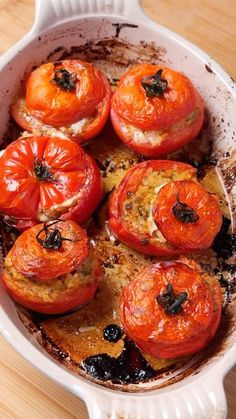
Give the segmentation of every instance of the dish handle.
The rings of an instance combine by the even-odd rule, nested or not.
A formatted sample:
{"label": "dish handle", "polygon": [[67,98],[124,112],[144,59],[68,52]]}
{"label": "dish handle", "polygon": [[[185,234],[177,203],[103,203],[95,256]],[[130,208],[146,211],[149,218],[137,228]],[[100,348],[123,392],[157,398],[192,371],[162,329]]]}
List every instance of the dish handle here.
{"label": "dish handle", "polygon": [[87,393],[85,399],[89,414],[89,419],[174,419],[178,418],[185,419],[207,419],[211,418],[218,419],[225,419],[227,414],[227,408],[222,376],[217,374],[205,374],[201,379],[196,379],[193,383],[186,385],[179,384],[179,388],[175,389],[172,386],[167,389],[148,393],[137,394],[121,393],[101,390],[97,388]]}
{"label": "dish handle", "polygon": [[104,14],[116,16],[121,16],[134,19],[135,20],[150,21],[143,11],[139,0],[35,0],[35,21],[32,30],[34,33],[38,33],[42,32],[60,21],[85,15],[104,15]]}

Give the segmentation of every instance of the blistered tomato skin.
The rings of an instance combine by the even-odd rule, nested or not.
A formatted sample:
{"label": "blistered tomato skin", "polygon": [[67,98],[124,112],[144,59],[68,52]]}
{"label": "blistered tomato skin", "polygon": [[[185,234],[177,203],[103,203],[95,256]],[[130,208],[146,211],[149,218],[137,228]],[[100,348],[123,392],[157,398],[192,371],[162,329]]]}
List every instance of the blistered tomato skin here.
{"label": "blistered tomato skin", "polygon": [[[188,142],[194,139],[198,134],[202,126],[204,117],[204,103],[198,92],[188,78],[184,75],[169,68],[148,64],[143,64],[132,68],[121,78],[112,99],[111,112],[111,117],[114,128],[120,138],[128,146],[137,152],[148,157],[159,157],[171,152],[181,147]],[[141,82],[147,77],[153,76],[162,69],[162,77],[167,83],[167,88],[158,96],[148,96]]]}
{"label": "blistered tomato skin", "polygon": [[150,160],[134,166],[128,171],[121,182],[114,191],[110,199],[109,218],[109,228],[116,237],[124,243],[140,252],[156,256],[173,256],[183,253],[183,250],[173,245],[160,235],[157,226],[154,222],[152,212],[153,202],[157,193],[157,190],[172,179],[195,179],[196,175],[196,171],[192,166],[182,163],[165,160],[154,161]]}
{"label": "blistered tomato skin", "polygon": [[4,214],[15,218],[21,229],[41,221],[46,221],[54,218],[72,219],[82,224],[88,219],[100,200],[103,192],[100,172],[92,158],[85,153],[76,143],[68,139],[29,136],[19,139],[8,146],[0,158],[0,211]]}
{"label": "blistered tomato skin", "polygon": [[[12,116],[21,127],[30,132],[37,134],[55,136],[59,133],[66,138],[70,138],[80,143],[86,142],[95,136],[101,131],[107,120],[110,112],[111,91],[109,81],[102,71],[92,66],[92,64],[78,60],[65,60],[58,63],[48,63],[39,67],[30,74],[26,83],[26,98],[21,97],[17,101],[11,108]],[[57,81],[64,77],[63,72],[66,72],[66,85]]]}
{"label": "blistered tomato skin", "polygon": [[220,229],[222,224],[222,213],[220,209],[217,197],[211,194],[202,186],[198,183],[188,180],[181,180],[168,183],[161,188],[157,195],[153,210],[153,217],[163,235],[168,241],[174,245],[184,249],[195,250],[209,248]]}
{"label": "blistered tomato skin", "polygon": [[[88,258],[90,246],[86,232],[73,221],[69,221],[65,222],[61,221],[50,221],[44,224],[38,224],[22,233],[17,240],[17,244],[11,250],[10,256],[13,264],[16,270],[23,275],[42,281],[49,281],[73,271],[84,261]],[[40,243],[40,239],[45,240],[46,236],[44,228],[45,224],[49,232],[55,231],[55,228],[59,230],[62,240],[60,249],[56,250],[45,247]]]}
{"label": "blistered tomato skin", "polygon": [[[89,302],[94,296],[103,275],[103,271],[101,264],[94,250],[89,243],[88,238],[85,231],[75,223],[71,221],[62,221],[54,220],[48,223],[37,225],[26,231],[17,239],[5,260],[5,268],[1,277],[2,282],[10,295],[16,302],[31,310],[47,314],[60,314],[79,307]],[[58,242],[58,234],[61,239]],[[55,232],[57,238],[55,241]]]}
{"label": "blistered tomato skin", "polygon": [[[31,73],[27,81],[26,88],[26,104],[31,114],[41,120],[46,124],[50,124],[54,126],[61,126],[70,124],[82,119],[85,115],[90,113],[99,103],[105,97],[105,89],[100,77],[99,71],[94,68],[91,64],[75,60],[66,60],[59,64],[49,63],[43,65],[39,67]],[[71,75],[76,76],[74,89],[68,90],[58,85],[55,81],[55,72],[60,69],[65,70]]]}
{"label": "blistered tomato skin", "polygon": [[[158,358],[172,358],[191,355],[201,350],[208,344],[215,334],[221,318],[222,295],[219,282],[197,269],[192,268],[183,262],[163,262],[148,266],[139,273],[128,285],[123,291],[121,299],[121,320],[127,335],[132,338],[141,350]],[[178,313],[173,315],[168,314],[158,302],[157,297],[165,293],[167,285],[171,283],[177,296],[186,291],[187,297]]]}

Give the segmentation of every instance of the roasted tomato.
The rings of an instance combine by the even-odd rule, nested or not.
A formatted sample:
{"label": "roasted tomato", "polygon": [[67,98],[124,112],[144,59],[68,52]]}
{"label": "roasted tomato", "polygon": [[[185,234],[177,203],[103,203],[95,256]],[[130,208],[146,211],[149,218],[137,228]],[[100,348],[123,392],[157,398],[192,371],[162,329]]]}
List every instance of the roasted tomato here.
{"label": "roasted tomato", "polygon": [[20,227],[29,226],[39,221],[45,221],[55,218],[72,219],[82,224],[88,219],[98,203],[102,195],[102,183],[100,173],[94,161],[74,142],[68,139],[29,136],[31,137],[23,137],[12,143],[6,148],[0,158],[0,211],[4,214],[15,218]]}
{"label": "roasted tomato", "polygon": [[217,198],[211,194],[201,185],[191,180],[180,180],[171,182],[163,186],[158,193],[153,210],[153,217],[165,239],[174,245],[184,249],[202,249],[210,247],[216,235],[220,230],[222,222],[222,215]]}
{"label": "roasted tomato", "polygon": [[157,263],[146,267],[134,278],[123,291],[121,299],[121,319],[126,332],[143,351],[158,358],[173,358],[193,354],[202,349],[208,344],[215,334],[221,318],[222,296],[220,286],[216,279],[201,271],[177,261]]}
{"label": "roasted tomato", "polygon": [[190,180],[195,179],[196,171],[192,166],[182,163],[166,160],[160,161],[146,161],[132,167],[126,174],[121,182],[113,193],[110,203],[110,213],[109,226],[112,231],[121,241],[140,252],[152,255],[168,256],[183,253],[183,250],[173,245],[164,238],[153,219],[152,208],[155,197],[159,189],[168,182],[175,180]]}
{"label": "roasted tomato", "polygon": [[203,101],[196,89],[187,77],[181,73],[168,68],[150,64],[141,64],[128,71],[120,80],[112,99],[111,112],[111,117],[114,128],[120,138],[129,147],[137,152],[149,157],[157,157],[165,155],[181,147],[185,144],[194,139],[198,134],[202,126],[204,117],[204,106]]}
{"label": "roasted tomato", "polygon": [[7,256],[5,262],[5,269],[2,275],[2,282],[13,299],[22,305],[32,310],[48,314],[64,313],[87,303],[92,299],[96,291],[103,272],[99,260],[96,256],[94,249],[90,247],[86,232],[73,221],[66,221],[54,220],[46,223],[37,225],[26,231],[18,238]]}
{"label": "roasted tomato", "polygon": [[20,97],[12,107],[12,115],[19,125],[26,130],[32,132],[37,135],[46,135],[57,136],[59,132],[61,137],[70,138],[80,143],[84,143],[98,134],[102,129],[108,118],[110,110],[111,91],[109,83],[104,73],[100,70],[92,66],[92,64],[78,60],[67,60],[59,62],[43,64],[31,73],[26,83],[26,97]]}

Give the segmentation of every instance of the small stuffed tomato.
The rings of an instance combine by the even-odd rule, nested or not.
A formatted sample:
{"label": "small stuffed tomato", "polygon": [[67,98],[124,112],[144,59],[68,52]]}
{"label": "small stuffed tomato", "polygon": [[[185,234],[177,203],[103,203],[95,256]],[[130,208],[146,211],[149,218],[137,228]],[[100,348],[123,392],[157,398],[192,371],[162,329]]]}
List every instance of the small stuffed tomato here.
{"label": "small stuffed tomato", "polygon": [[126,332],[144,352],[158,358],[174,358],[193,354],[201,350],[211,341],[217,330],[221,317],[222,295],[219,283],[215,278],[197,268],[193,268],[182,262],[175,261],[157,263],[144,268],[128,285],[123,291],[121,299],[121,320]]}
{"label": "small stuffed tomato", "polygon": [[86,232],[73,221],[67,221],[53,220],[42,224],[38,224],[27,230],[17,239],[5,260],[5,268],[1,278],[4,285],[11,297],[17,302],[23,306],[31,310],[47,314],[56,314],[63,313],[76,308],[89,302],[94,296],[103,273],[102,268],[93,248],[91,248]]}
{"label": "small stuffed tomato", "polygon": [[141,154],[148,157],[160,157],[176,150],[192,140],[196,138],[203,124],[204,114],[204,104],[202,99],[196,89],[188,78],[183,74],[168,68],[150,64],[142,64],[134,67],[125,74],[120,80],[112,99],[111,110],[111,116],[113,127],[120,138],[128,147]]}
{"label": "small stuffed tomato", "polygon": [[109,81],[103,72],[95,67],[91,64],[80,60],[66,60],[58,62],[43,64],[30,74],[26,83],[26,94],[18,99],[16,103],[12,106],[11,112],[13,117],[22,128],[37,135],[48,135],[69,138],[80,143],[86,142],[95,136],[101,131],[107,120],[110,112],[111,91]]}
{"label": "small stuffed tomato", "polygon": [[222,213],[219,204],[218,199],[215,195],[211,194],[201,185],[191,180],[172,181],[163,186],[158,193],[155,202],[153,209],[153,216],[156,223],[162,234],[171,244],[187,250],[193,250],[209,248],[220,229],[222,224]]}
{"label": "small stuffed tomato", "polygon": [[153,218],[153,204],[159,189],[168,182],[180,180],[196,180],[196,171],[192,166],[183,163],[165,160],[149,160],[134,166],[129,170],[113,193],[111,198],[109,211],[110,215],[109,220],[109,228],[118,239],[129,246],[143,253],[156,256],[171,256],[183,253],[183,250],[176,246],[171,244],[161,233]]}
{"label": "small stuffed tomato", "polygon": [[90,216],[96,207],[102,195],[102,182],[100,172],[92,158],[83,151],[78,144],[68,139],[28,136],[17,140],[9,145],[4,151],[0,158],[0,212],[13,218],[16,226],[21,228],[32,225],[40,221],[45,221],[55,218],[71,219],[83,224]]}

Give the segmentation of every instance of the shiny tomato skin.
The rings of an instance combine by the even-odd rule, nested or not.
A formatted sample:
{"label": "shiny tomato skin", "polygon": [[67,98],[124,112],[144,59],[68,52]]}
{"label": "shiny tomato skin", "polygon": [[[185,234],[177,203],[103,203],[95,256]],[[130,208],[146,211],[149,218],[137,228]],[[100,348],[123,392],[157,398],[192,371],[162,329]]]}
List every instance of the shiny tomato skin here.
{"label": "shiny tomato skin", "polygon": [[[58,63],[47,63],[40,66],[29,75],[26,85],[26,101],[27,107],[32,115],[39,119],[46,124],[57,127],[69,125],[92,113],[105,96],[106,92],[100,70],[96,69],[92,64],[78,60],[65,60]],[[75,91],[69,91],[60,87],[53,81],[55,73],[55,64],[57,70],[61,69],[77,76]]]}
{"label": "shiny tomato skin", "polygon": [[68,139],[29,136],[21,138],[9,145],[0,158],[0,187],[1,191],[0,202],[0,211],[5,214],[14,218],[19,222],[21,229],[38,221],[45,221],[62,216],[66,219],[71,215],[74,220],[81,224],[87,220],[97,205],[102,195],[102,184],[100,172],[95,163],[76,143]]}
{"label": "shiny tomato skin", "polygon": [[101,80],[103,80],[104,87],[106,92],[105,96],[102,100],[97,106],[95,110],[95,116],[93,120],[89,124],[84,127],[80,133],[76,134],[71,134],[70,138],[76,141],[80,144],[83,144],[87,142],[91,139],[97,136],[102,130],[106,123],[108,119],[110,114],[111,100],[111,91],[110,84],[106,76],[101,72]]}
{"label": "shiny tomato skin", "polygon": [[[199,117],[194,124],[188,126],[181,130],[177,131],[169,129],[165,130],[163,134],[163,138],[160,143],[158,140],[156,144],[147,140],[148,131],[146,131],[146,139],[141,141],[136,141],[132,132],[136,130],[135,126],[126,122],[123,118],[116,113],[114,109],[111,109],[111,119],[113,127],[115,131],[118,136],[126,145],[128,147],[134,151],[146,157],[153,158],[158,158],[166,156],[168,153],[172,153],[185,145],[192,140],[197,137],[203,124],[203,117],[204,119],[203,111],[199,116]],[[144,132],[144,138],[145,136],[145,130]],[[158,130],[157,133],[158,136]]]}
{"label": "shiny tomato skin", "polygon": [[[163,244],[159,243],[154,243],[150,240],[152,235],[147,231],[143,238],[123,220],[124,210],[123,206],[128,192],[132,192],[134,195],[138,187],[148,170],[159,171],[157,172],[167,171],[171,173],[177,172],[184,175],[186,173],[186,177],[193,178],[196,176],[196,170],[188,164],[165,160],[149,160],[151,161],[146,161],[132,167],[126,174],[111,196],[109,210],[109,228],[114,233],[117,238],[127,245],[142,253],[157,256],[172,256],[181,254],[184,251],[168,242]],[[149,210],[151,211],[151,206]]]}
{"label": "shiny tomato skin", "polygon": [[32,115],[27,108],[25,99],[22,97],[18,99],[16,103],[11,106],[11,113],[16,122],[25,130],[35,133],[37,135],[41,134],[42,135],[56,136],[62,132],[63,136],[73,140],[80,144],[83,144],[98,135],[103,128],[109,116],[111,99],[111,91],[109,82],[104,74],[101,72],[100,76],[103,81],[106,93],[105,96],[96,107],[91,116],[89,116],[89,120],[80,130],[73,129],[73,125],[71,124],[65,127],[55,127],[48,125],[46,125],[41,121]]}
{"label": "shiny tomato skin", "polygon": [[[49,281],[73,271],[84,261],[88,258],[89,252],[89,243],[86,231],[81,228],[78,224],[72,221],[62,221],[52,220],[44,224],[38,224],[25,231],[20,235],[10,251],[10,256],[13,264],[16,270],[23,275],[42,281]],[[37,239],[37,235],[41,232],[39,239],[45,240],[46,236],[43,230],[45,226],[51,231],[58,229],[62,237],[70,240],[62,240],[61,248],[59,250],[49,249],[42,246]]]}
{"label": "shiny tomato skin", "polygon": [[[122,76],[119,82],[112,98],[111,109],[111,117],[114,129],[120,138],[129,147],[139,153],[149,157],[159,157],[171,152],[181,147],[188,142],[194,139],[198,134],[202,126],[204,117],[204,104],[202,99],[190,80],[183,74],[166,67],[149,64],[141,64],[134,67]],[[162,76],[168,83],[168,87],[160,97],[148,97],[142,85],[142,78],[154,75],[158,70],[162,70]],[[148,141],[151,131],[159,138]],[[135,139],[135,130],[139,131]]]}
{"label": "shiny tomato skin", "polygon": [[[222,224],[222,213],[217,198],[211,194],[201,185],[191,180],[182,180],[171,182],[163,186],[157,195],[153,210],[153,217],[163,235],[170,243],[183,249],[193,250],[209,248],[220,229]],[[178,199],[180,203],[185,204],[191,209],[198,218],[195,222],[185,222],[176,218],[173,212],[175,207],[178,203]]]}
{"label": "shiny tomato skin", "polygon": [[[175,261],[157,263],[144,268],[128,285],[123,291],[121,298],[121,320],[126,332],[144,352],[152,355],[158,358],[173,358],[190,355],[194,354],[204,348],[210,341],[213,337],[219,325],[221,315],[222,297],[219,283],[213,278],[207,278],[208,274],[202,273],[181,262]],[[183,303],[181,312],[174,315],[167,314],[164,309],[157,301],[157,296],[166,292],[166,287],[168,283],[172,283],[174,291],[177,295],[181,292],[187,292],[188,296],[187,300]]]}

